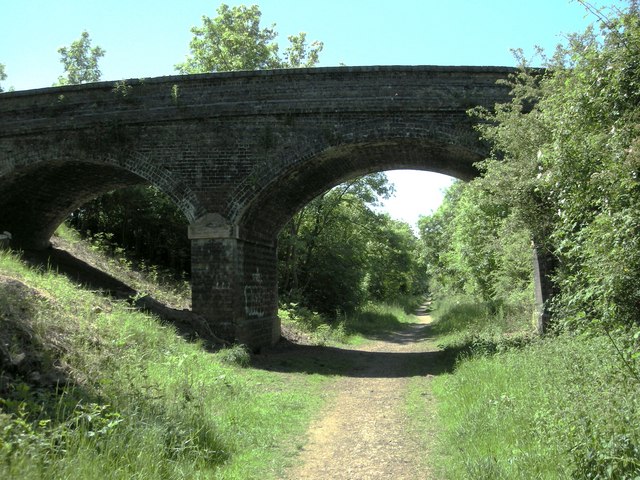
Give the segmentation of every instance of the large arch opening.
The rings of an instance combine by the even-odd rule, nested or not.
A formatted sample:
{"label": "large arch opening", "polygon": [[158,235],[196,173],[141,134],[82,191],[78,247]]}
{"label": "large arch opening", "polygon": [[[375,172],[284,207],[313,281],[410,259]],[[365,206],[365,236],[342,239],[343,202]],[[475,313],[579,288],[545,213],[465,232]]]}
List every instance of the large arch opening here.
{"label": "large arch opening", "polygon": [[[277,236],[297,212],[319,195],[342,183],[367,174],[394,169],[408,169],[434,172],[448,175],[462,181],[474,179],[478,174],[474,167],[474,163],[482,160],[486,154],[478,144],[466,145],[448,140],[417,137],[378,137],[366,141],[366,134],[358,137],[357,141],[338,143],[285,164],[274,173],[275,167],[271,166],[271,180],[261,183],[259,175],[255,176],[256,193],[250,201],[245,203],[245,207],[237,210],[236,221],[239,227],[240,237],[247,244],[277,245]],[[253,276],[258,270],[263,271],[265,264],[258,264],[253,258],[243,257],[243,285],[253,285]],[[525,261],[529,270],[531,264],[529,252]],[[334,297],[343,292],[338,290]]]}
{"label": "large arch opening", "polygon": [[268,241],[273,239],[295,213],[312,200],[333,187],[352,179],[376,172],[388,170],[408,169],[429,171],[444,174],[463,180],[470,180],[478,174],[472,164],[482,159],[482,153],[453,143],[446,143],[423,138],[395,138],[371,140],[367,142],[347,143],[329,147],[290,164],[272,176],[247,206],[237,213],[237,222],[248,237],[262,239]]}
{"label": "large arch opening", "polygon": [[[407,186],[395,185],[388,177],[389,172],[377,172],[346,181],[316,197],[295,214],[278,235],[278,288],[281,305],[296,307],[301,305],[321,314],[330,322],[345,314],[349,319],[371,301],[377,304],[403,304],[411,311],[420,305],[408,306],[419,301],[428,290],[426,272],[421,262],[420,241],[415,221],[409,221],[390,214],[384,204]],[[439,187],[423,183],[421,192],[412,199],[412,206],[419,204],[424,192],[432,188],[441,196]],[[419,214],[430,213],[430,207],[425,204]],[[415,177],[427,172],[408,171]],[[443,175],[443,179],[452,179]]]}
{"label": "large arch opening", "polygon": [[[241,237],[253,242],[268,244],[279,244],[279,283],[280,297],[290,293],[295,301],[297,286],[304,290],[304,282],[295,280],[295,274],[282,274],[284,260],[290,262],[296,253],[282,254],[283,240],[289,228],[294,236],[299,233],[298,226],[292,226],[291,219],[307,205],[314,205],[315,200],[335,187],[339,189],[353,180],[367,175],[392,169],[409,169],[436,172],[468,181],[478,174],[472,164],[483,157],[477,146],[464,146],[443,138],[437,140],[419,135],[402,137],[395,135],[388,137],[362,133],[355,141],[339,143],[289,163],[278,172],[258,192],[247,207],[239,212],[238,219]],[[387,260],[384,254],[387,249],[393,249],[395,244],[412,242],[405,238],[414,236],[409,225],[404,233],[399,223],[380,218],[377,223],[388,222],[385,234],[375,226],[370,230],[342,237],[346,229],[335,231],[335,243],[322,246],[328,251],[334,250],[323,265],[303,258],[303,272],[307,280],[323,284],[313,288],[309,287],[302,293],[315,309],[330,313],[356,306],[362,293],[376,295],[380,298],[388,298],[390,289],[403,294],[412,293],[415,282],[397,279],[394,289],[385,288],[380,279],[384,273],[371,268],[367,275],[354,275],[352,269],[362,269],[365,263],[376,262],[371,254],[363,260],[356,250],[360,248],[378,248],[380,252],[379,265]],[[377,245],[366,247],[353,239],[359,236],[370,236],[370,242]],[[264,266],[252,265],[244,259],[246,272],[264,271]],[[319,238],[312,226],[307,233],[314,244],[313,237]],[[355,206],[351,212],[345,211],[340,213],[346,219],[357,211]],[[338,263],[345,266],[330,272]],[[405,260],[407,270],[411,269],[409,260]],[[252,276],[248,274],[246,282],[252,283]],[[359,220],[352,217],[351,224],[357,224]],[[320,249],[315,243],[311,248]],[[348,285],[348,281],[359,285]]]}

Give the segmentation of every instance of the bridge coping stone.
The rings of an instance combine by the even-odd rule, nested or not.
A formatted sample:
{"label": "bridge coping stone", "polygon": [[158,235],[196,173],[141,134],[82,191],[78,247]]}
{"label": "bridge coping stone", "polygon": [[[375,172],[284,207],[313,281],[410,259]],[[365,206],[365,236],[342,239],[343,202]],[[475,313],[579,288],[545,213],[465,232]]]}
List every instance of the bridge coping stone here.
{"label": "bridge coping stone", "polygon": [[203,80],[251,78],[278,76],[294,76],[310,74],[315,76],[326,74],[384,72],[411,73],[492,73],[508,75],[517,72],[517,68],[506,66],[466,66],[462,65],[454,66],[426,65],[373,65],[371,66],[349,66],[298,68],[263,70],[248,70],[180,75],[171,75],[155,77],[144,77],[115,80],[107,80],[77,85],[68,85],[37,88],[35,89],[0,92],[0,97],[16,97],[87,90],[113,88],[115,84],[122,82],[132,86],[148,84],[156,84]]}

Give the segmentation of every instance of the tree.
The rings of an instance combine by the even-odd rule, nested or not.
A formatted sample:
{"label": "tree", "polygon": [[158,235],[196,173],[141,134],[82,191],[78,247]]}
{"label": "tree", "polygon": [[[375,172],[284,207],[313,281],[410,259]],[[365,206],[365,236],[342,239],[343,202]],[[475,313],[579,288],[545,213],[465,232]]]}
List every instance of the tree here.
{"label": "tree", "polygon": [[99,59],[103,57],[106,52],[99,46],[91,48],[91,41],[88,31],[83,31],[80,38],[72,43],[69,47],[62,47],[57,50],[61,56],[60,60],[64,67],[65,75],[59,77],[57,85],[80,84],[88,82],[100,81],[101,73],[98,65]]}
{"label": "tree", "polygon": [[508,205],[504,204],[499,196],[488,190],[481,179],[468,183],[457,182],[449,189],[441,206],[434,214],[420,218],[419,225],[425,262],[430,282],[430,289],[436,298],[462,294],[474,297],[477,301],[493,304],[510,304],[519,307],[531,307],[533,298],[530,232],[515,219]]}
{"label": "tree", "polygon": [[285,51],[283,59],[278,66],[282,68],[314,67],[319,60],[319,55],[323,48],[322,42],[316,41],[312,42],[310,46],[306,44],[306,32],[301,32],[297,35],[288,36],[288,39],[290,44]]}
{"label": "tree", "polygon": [[265,28],[260,28],[261,11],[257,5],[231,7],[222,3],[217,10],[218,16],[212,19],[203,15],[201,27],[193,27],[191,30],[194,36],[190,43],[190,53],[185,62],[176,65],[176,70],[183,74],[203,73],[240,70],[254,70],[274,68],[284,68],[305,66],[310,67],[317,63],[319,54],[323,46],[322,42],[314,42],[308,47],[305,32],[289,37],[290,45],[286,50],[284,60],[278,56],[279,47],[275,40],[278,34],[275,30],[275,24]]}
{"label": "tree", "polygon": [[186,236],[187,222],[184,216],[175,206],[169,198],[153,186],[136,186],[107,193],[76,210],[68,219],[69,224],[85,235],[95,236],[107,246],[116,249],[124,249],[131,259],[169,268],[177,278],[190,271],[190,244]]}
{"label": "tree", "polygon": [[554,57],[548,60],[546,73],[533,72],[524,65],[519,75],[511,79],[513,101],[483,115],[482,135],[494,146],[494,155],[482,164],[484,172],[482,183],[497,196],[501,196],[521,222],[529,227],[534,241],[543,241],[545,250],[557,259],[557,269],[554,280],[557,290],[553,312],[556,323],[571,329],[602,325],[632,325],[638,322],[640,298],[640,192],[638,185],[640,167],[639,142],[640,94],[640,17],[636,2],[630,2],[626,12],[614,10],[610,17],[599,13],[599,32],[590,27],[584,34],[569,36],[569,46],[558,49]]}
{"label": "tree", "polygon": [[344,183],[324,193],[312,201],[293,217],[281,233],[278,240],[279,272],[279,286],[282,297],[294,301],[301,301],[315,310],[329,314],[356,308],[366,297],[362,284],[366,272],[368,239],[371,235],[371,230],[377,219],[373,211],[369,207],[377,203],[380,197],[388,196],[392,191],[385,174],[379,173],[355,179]]}
{"label": "tree", "polygon": [[408,224],[391,219],[388,215],[374,211],[382,198],[388,198],[394,190],[384,173],[375,173],[346,182],[326,192],[312,201],[296,214],[282,231],[278,239],[279,283],[281,298],[299,303],[333,317],[337,311],[352,311],[368,300],[395,302],[400,296],[422,293],[426,290],[423,265],[419,262],[418,241]]}
{"label": "tree", "polygon": [[421,216],[418,223],[420,238],[422,245],[422,255],[423,262],[426,267],[430,293],[442,297],[463,292],[465,282],[455,263],[450,260],[450,251],[453,219],[465,184],[461,182],[454,182],[446,192],[442,204],[433,214],[426,216]]}
{"label": "tree", "polygon": [[[6,80],[7,76],[5,72],[5,66],[4,64],[0,64],[0,81],[2,81]],[[2,86],[0,84],[0,92],[3,92]]]}
{"label": "tree", "polygon": [[367,245],[367,259],[365,283],[367,295],[372,299],[389,302],[397,301],[400,297],[408,295],[421,294],[426,292],[426,272],[419,253],[419,243],[411,228],[407,223],[390,218],[388,214],[377,214],[375,221],[370,223]]}

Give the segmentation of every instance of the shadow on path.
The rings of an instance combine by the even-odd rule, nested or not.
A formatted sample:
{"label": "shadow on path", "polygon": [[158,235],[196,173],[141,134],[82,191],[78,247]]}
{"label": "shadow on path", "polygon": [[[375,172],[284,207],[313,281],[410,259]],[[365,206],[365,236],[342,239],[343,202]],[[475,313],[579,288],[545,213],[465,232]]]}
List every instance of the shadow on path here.
{"label": "shadow on path", "polygon": [[173,325],[177,330],[178,334],[190,340],[200,339],[204,340],[207,348],[226,343],[215,335],[206,321],[202,316],[195,314],[190,310],[179,310],[168,307],[149,295],[139,296],[139,292],[125,283],[104,272],[64,250],[52,247],[45,250],[34,251],[30,250],[22,252],[22,257],[30,266],[44,270],[50,269],[66,276],[73,282],[77,283],[90,290],[96,290],[116,299],[127,301],[138,310],[155,314],[163,320]]}
{"label": "shadow on path", "polygon": [[[283,339],[278,345],[254,357],[252,367],[272,371],[343,376],[365,378],[400,378],[417,376],[436,375],[452,371],[455,363],[455,355],[450,352],[432,349],[428,351],[371,351],[323,346],[303,345],[295,344]],[[433,336],[431,325],[419,324],[409,324],[406,329],[386,336],[382,341],[390,345],[392,350],[418,343]]]}

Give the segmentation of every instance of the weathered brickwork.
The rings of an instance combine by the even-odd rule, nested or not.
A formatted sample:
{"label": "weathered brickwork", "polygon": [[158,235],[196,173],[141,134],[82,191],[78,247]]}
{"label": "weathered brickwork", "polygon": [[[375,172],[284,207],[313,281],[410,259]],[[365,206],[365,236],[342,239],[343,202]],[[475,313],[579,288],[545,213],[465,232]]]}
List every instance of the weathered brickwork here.
{"label": "weathered brickwork", "polygon": [[189,221],[192,241],[193,309],[207,317],[216,333],[257,347],[271,343],[278,337],[275,239],[279,230],[296,211],[321,192],[354,176],[387,169],[410,168],[434,171],[469,180],[477,174],[472,164],[487,155],[466,111],[477,105],[489,107],[508,100],[508,89],[495,83],[513,71],[500,67],[343,67],[179,76],[52,88],[0,94],[0,231],[11,231],[15,246],[44,248],[52,232],[71,210],[101,193],[132,184],[147,183],[157,186],[174,201]]}

